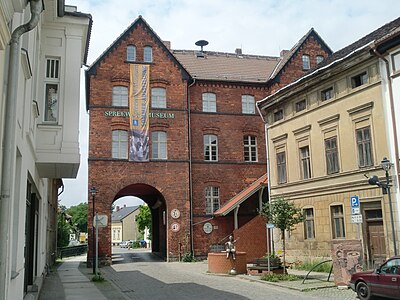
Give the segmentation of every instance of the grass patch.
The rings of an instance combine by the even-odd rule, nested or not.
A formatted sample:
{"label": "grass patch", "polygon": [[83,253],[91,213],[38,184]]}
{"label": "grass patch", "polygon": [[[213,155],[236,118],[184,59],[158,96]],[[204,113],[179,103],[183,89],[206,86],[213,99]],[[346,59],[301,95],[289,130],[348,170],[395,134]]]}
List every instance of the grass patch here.
{"label": "grass patch", "polygon": [[302,279],[302,277],[296,275],[290,274],[277,274],[269,273],[271,274],[266,274],[261,277],[261,280],[272,282],[285,281],[294,281]]}
{"label": "grass patch", "polygon": [[[300,262],[300,263],[293,266],[294,269],[301,270],[310,271],[313,267],[319,263],[320,263],[324,260],[307,260],[309,261]],[[331,261],[328,261],[316,267],[313,271],[318,272],[322,272],[329,273],[331,269],[332,263]]]}
{"label": "grass patch", "polygon": [[103,282],[105,281],[104,276],[103,278],[99,272],[98,274],[94,275],[91,280],[91,281],[96,282]]}

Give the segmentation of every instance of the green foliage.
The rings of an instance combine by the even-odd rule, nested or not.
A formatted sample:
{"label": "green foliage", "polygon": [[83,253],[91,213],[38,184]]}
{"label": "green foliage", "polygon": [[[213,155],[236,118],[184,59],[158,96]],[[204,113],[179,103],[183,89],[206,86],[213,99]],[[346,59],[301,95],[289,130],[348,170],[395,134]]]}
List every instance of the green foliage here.
{"label": "green foliage", "polygon": [[71,221],[74,227],[76,226],[76,230],[80,232],[87,232],[88,222],[88,204],[86,203],[81,203],[75,206],[72,206],[66,210],[66,213],[72,217],[72,221]]}
{"label": "green foliage", "polygon": [[291,274],[280,274],[268,273],[270,274],[266,274],[261,277],[261,280],[272,282],[285,281],[294,281],[302,279],[302,277]]}
{"label": "green foliage", "polygon": [[65,216],[65,206],[60,206],[59,209],[57,217],[57,247],[64,247],[68,246],[69,242],[70,224],[66,221]]}
{"label": "green foliage", "polygon": [[191,252],[187,252],[183,254],[182,261],[184,262],[196,262],[196,259]]}
{"label": "green foliage", "polygon": [[134,241],[131,243],[131,247],[134,248],[140,248],[141,246],[139,241]]}
{"label": "green foliage", "polygon": [[91,280],[91,281],[96,282],[101,282],[105,281],[104,276],[103,278],[99,272],[98,274],[94,275]]}
{"label": "green foliage", "polygon": [[[322,260],[306,260],[308,261],[300,262],[300,263],[295,265],[294,268],[300,270],[310,271],[313,267],[322,262]],[[324,272],[329,273],[331,269],[332,263],[333,262],[329,261],[327,262],[322,264],[316,267],[313,271],[318,272]]]}
{"label": "green foliage", "polygon": [[135,218],[136,223],[139,231],[142,235],[146,227],[149,229],[150,233],[152,232],[152,218],[150,208],[146,205],[140,205],[139,209],[139,213]]}

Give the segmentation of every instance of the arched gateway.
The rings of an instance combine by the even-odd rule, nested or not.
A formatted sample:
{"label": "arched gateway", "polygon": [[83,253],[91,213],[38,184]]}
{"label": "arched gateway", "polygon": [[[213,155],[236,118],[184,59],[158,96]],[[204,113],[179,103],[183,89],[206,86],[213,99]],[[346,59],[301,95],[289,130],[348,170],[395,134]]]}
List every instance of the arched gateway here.
{"label": "arched gateway", "polygon": [[[167,207],[170,206],[181,214],[185,215],[185,205],[178,208],[176,201],[179,197],[179,192],[172,188],[166,189],[151,183],[134,183],[126,184],[125,181],[131,181],[132,176],[126,176],[125,180],[121,179],[119,183],[114,183],[112,179],[115,174],[111,171],[104,174],[103,181],[96,177],[96,194],[89,197],[89,229],[92,229],[93,219],[94,212],[108,216],[108,223],[106,227],[99,227],[98,231],[99,237],[98,236],[99,245],[98,252],[100,265],[107,265],[111,264],[112,251],[111,232],[111,206],[114,201],[122,197],[129,196],[135,196],[141,198],[149,206],[152,216],[152,238],[151,249],[153,253],[167,260],[177,260],[183,251],[190,251],[189,224],[180,221],[181,217],[167,215]],[[89,241],[88,262],[91,266],[95,253],[94,240],[94,230],[89,230]]]}

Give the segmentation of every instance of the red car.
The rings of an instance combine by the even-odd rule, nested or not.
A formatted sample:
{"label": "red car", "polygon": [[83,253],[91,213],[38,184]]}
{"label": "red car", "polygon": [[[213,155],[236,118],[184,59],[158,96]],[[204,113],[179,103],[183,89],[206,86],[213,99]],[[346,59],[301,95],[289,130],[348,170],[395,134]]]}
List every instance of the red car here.
{"label": "red car", "polygon": [[373,296],[381,296],[396,299],[400,299],[400,256],[395,256],[388,260],[378,268],[376,270],[363,272],[354,273],[351,277],[349,285],[351,289],[357,293],[359,299],[364,300],[372,299]]}

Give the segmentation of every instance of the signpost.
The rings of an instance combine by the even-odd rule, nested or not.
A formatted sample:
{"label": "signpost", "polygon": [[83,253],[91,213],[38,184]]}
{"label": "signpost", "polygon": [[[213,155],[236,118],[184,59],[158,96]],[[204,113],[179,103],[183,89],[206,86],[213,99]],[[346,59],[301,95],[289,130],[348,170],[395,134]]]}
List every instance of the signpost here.
{"label": "signpost", "polygon": [[352,211],[351,222],[353,224],[359,224],[357,225],[358,229],[358,239],[360,239],[360,224],[364,221],[362,220],[362,216],[360,213],[360,206],[359,197],[356,195],[350,197],[350,202]]}

